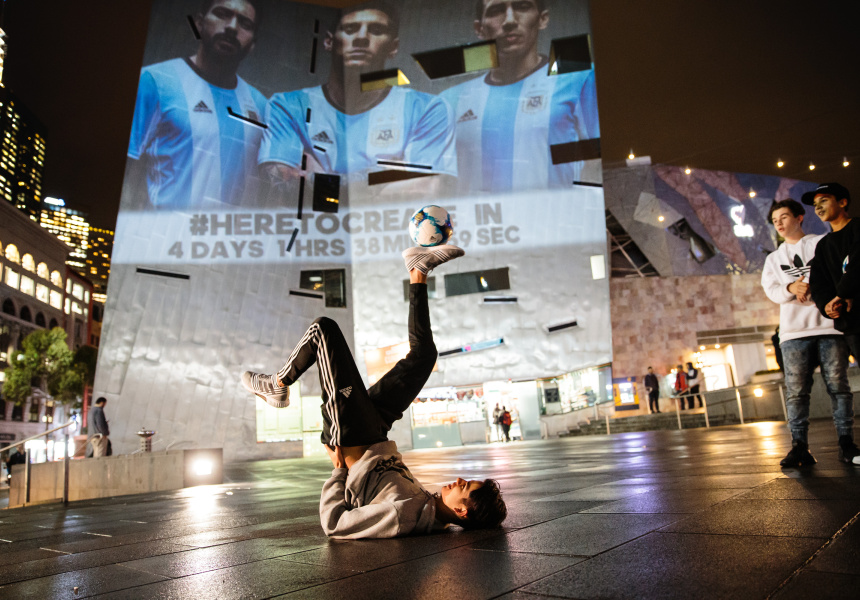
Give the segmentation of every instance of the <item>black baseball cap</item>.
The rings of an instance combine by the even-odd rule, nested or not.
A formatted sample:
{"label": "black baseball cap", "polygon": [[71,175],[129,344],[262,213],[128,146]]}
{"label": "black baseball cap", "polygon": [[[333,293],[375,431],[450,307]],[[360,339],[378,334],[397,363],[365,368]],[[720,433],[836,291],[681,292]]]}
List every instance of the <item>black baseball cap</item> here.
{"label": "black baseball cap", "polygon": [[815,190],[803,194],[801,200],[805,205],[813,206],[815,196],[819,194],[827,194],[835,196],[836,200],[844,199],[848,200],[848,204],[850,204],[850,197],[849,190],[837,182],[819,184]]}

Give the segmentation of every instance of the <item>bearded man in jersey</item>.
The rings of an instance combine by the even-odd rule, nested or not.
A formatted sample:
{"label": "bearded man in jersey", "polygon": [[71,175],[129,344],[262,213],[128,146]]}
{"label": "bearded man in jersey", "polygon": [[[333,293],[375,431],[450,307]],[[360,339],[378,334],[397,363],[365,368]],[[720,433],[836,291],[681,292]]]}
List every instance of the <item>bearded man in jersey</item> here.
{"label": "bearded man in jersey", "polygon": [[442,94],[453,108],[457,122],[458,184],[462,192],[504,192],[521,190],[569,187],[576,181],[600,181],[600,160],[582,161],[553,165],[549,146],[600,137],[594,71],[590,70],[554,75],[548,75],[548,58],[538,53],[538,34],[550,23],[546,0],[477,0],[474,30],[480,40],[495,40],[499,66],[485,75],[453,87]]}
{"label": "bearded man in jersey", "polygon": [[266,98],[237,75],[238,66],[254,47],[259,16],[255,0],[203,0],[194,21],[200,37],[197,51],[193,56],[174,59],[142,68],[128,154],[145,169],[149,206],[159,209],[213,208],[246,204],[255,194],[256,160],[263,129],[252,123],[231,117],[230,111],[253,121],[260,121],[265,110]]}
{"label": "bearded man in jersey", "polygon": [[[399,12],[394,4],[386,1],[364,3],[358,10],[345,9],[335,30],[327,32],[323,47],[333,56],[329,79],[321,86],[277,94],[270,99],[266,115],[267,128],[259,155],[259,162],[267,180],[274,184],[300,176],[304,171],[353,176],[351,182],[360,182],[370,168],[386,168],[377,161],[392,161],[430,167],[426,173],[456,175],[453,114],[444,101],[438,97],[399,86],[361,92],[360,74],[384,70],[386,60],[394,58],[398,51]],[[303,155],[308,157],[303,170]],[[429,184],[422,178],[425,189]]]}

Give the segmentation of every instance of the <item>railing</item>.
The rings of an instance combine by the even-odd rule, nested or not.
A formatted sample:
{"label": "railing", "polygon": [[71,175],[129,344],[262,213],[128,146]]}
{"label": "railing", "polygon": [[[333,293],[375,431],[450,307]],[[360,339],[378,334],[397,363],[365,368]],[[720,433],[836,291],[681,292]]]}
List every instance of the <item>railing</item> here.
{"label": "railing", "polygon": [[[705,418],[706,429],[710,427],[708,409],[707,394],[725,393],[729,390],[734,390],[734,398],[725,399],[712,402],[712,406],[720,405],[732,402],[736,402],[738,411],[738,416],[741,424],[745,424],[741,394],[741,390],[745,389],[762,390],[764,388],[776,386],[779,392],[780,396],[781,405],[785,419],[788,420],[783,381],[767,381],[769,382],[754,383],[717,390],[705,391],[684,394],[670,397],[673,400],[678,400],[675,404],[675,408],[678,424],[678,428],[682,430],[682,424],[680,412],[680,406],[687,398],[701,397],[703,413]],[[761,396],[753,393],[754,397],[764,397],[763,390]]]}
{"label": "railing", "polygon": [[[69,497],[69,474],[70,470],[69,433],[66,428],[77,423],[77,419],[73,418],[69,422],[39,434],[32,436],[9,445],[0,449],[0,453],[4,452],[33,440],[40,438],[57,431],[65,429],[64,436],[64,482],[63,503],[68,505]],[[25,488],[24,503],[26,504],[30,502],[31,465],[30,458],[30,449],[25,449],[26,460],[24,472],[24,490]]]}

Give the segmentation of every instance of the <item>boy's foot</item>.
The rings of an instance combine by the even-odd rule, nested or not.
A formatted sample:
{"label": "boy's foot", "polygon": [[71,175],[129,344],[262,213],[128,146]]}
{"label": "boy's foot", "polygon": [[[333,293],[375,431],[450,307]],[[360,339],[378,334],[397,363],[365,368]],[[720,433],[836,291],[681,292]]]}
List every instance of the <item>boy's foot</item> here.
{"label": "boy's foot", "polygon": [[413,247],[407,248],[402,254],[408,271],[416,269],[425,274],[429,273],[433,269],[444,263],[453,259],[464,255],[465,253],[461,248],[451,245],[446,244],[432,247]]}
{"label": "boy's foot", "polygon": [[784,468],[794,468],[813,466],[817,461],[809,451],[807,443],[796,439],[791,450],[784,459],[780,462],[780,466]]}
{"label": "boy's foot", "polygon": [[242,375],[241,381],[244,387],[249,391],[265,401],[270,405],[276,408],[284,408],[289,406],[289,387],[281,385],[274,375],[269,375],[245,371]]}
{"label": "boy's foot", "polygon": [[838,459],[842,462],[850,464],[860,464],[860,449],[854,442],[853,437],[846,435],[844,435],[839,437],[839,446]]}

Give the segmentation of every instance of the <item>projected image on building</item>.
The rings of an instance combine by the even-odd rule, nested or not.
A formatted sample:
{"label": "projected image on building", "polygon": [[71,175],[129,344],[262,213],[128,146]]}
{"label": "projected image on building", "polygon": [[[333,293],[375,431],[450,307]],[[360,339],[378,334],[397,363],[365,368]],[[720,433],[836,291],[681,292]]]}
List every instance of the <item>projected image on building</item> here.
{"label": "projected image on building", "polygon": [[[223,445],[226,459],[289,455],[292,441],[260,443],[255,402],[242,390],[237,377],[243,370],[272,371],[315,316],[331,316],[342,326],[363,369],[365,352],[405,341],[402,251],[411,245],[406,228],[413,211],[431,203],[446,207],[455,223],[454,243],[467,250],[451,272],[508,271],[509,290],[493,290],[517,301],[483,302],[487,291],[447,296],[441,284],[432,303],[438,348],[459,348],[486,339],[506,339],[500,346],[447,359],[431,377],[431,385],[473,385],[500,379],[531,380],[607,363],[611,359],[607,279],[595,276],[592,265],[606,255],[599,126],[587,0],[459,1],[371,1],[341,10],[304,3],[269,0],[154,0],[140,78],[115,243],[96,389],[113,402],[118,450],[136,445],[133,432],[143,424],[159,431],[164,442]],[[319,384],[310,376],[301,382],[301,398],[318,396]],[[579,326],[549,334],[546,324],[574,322]]]}

